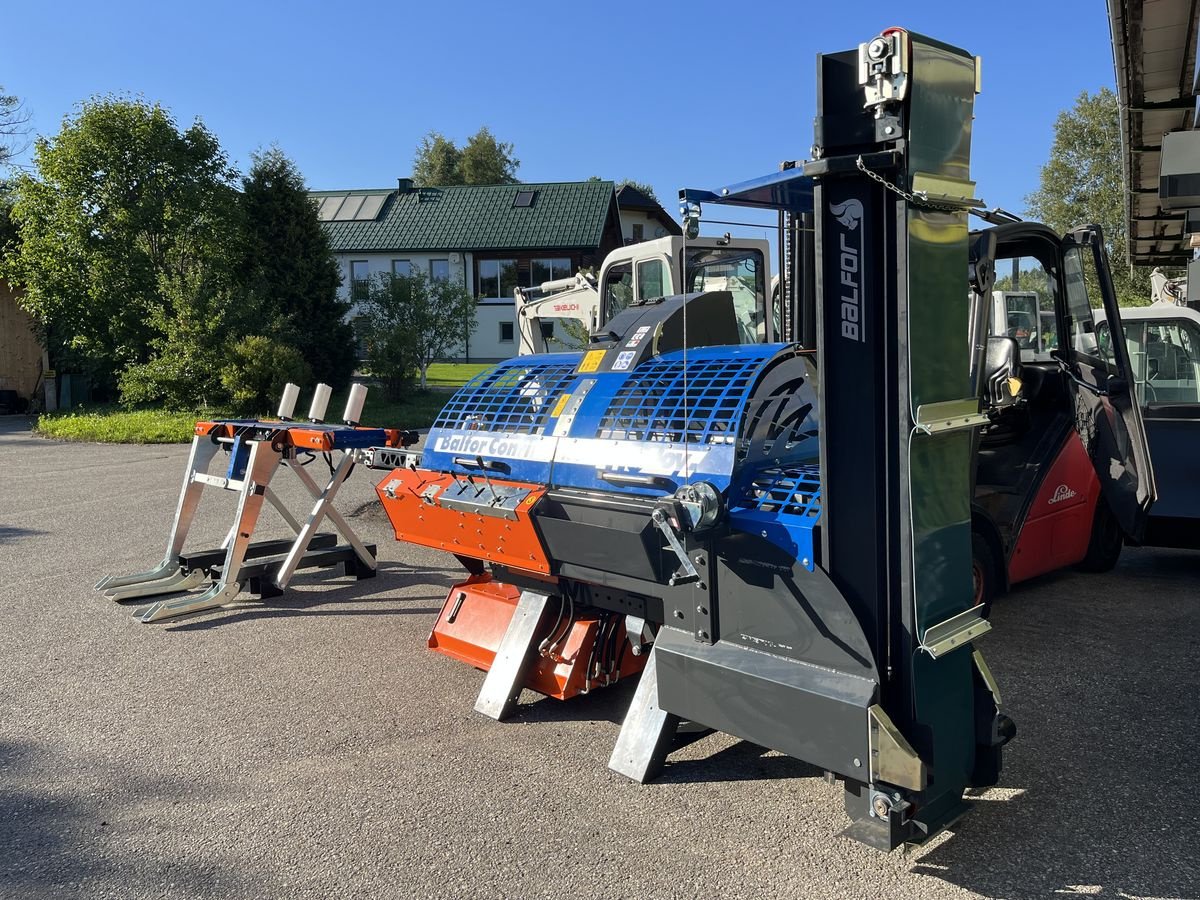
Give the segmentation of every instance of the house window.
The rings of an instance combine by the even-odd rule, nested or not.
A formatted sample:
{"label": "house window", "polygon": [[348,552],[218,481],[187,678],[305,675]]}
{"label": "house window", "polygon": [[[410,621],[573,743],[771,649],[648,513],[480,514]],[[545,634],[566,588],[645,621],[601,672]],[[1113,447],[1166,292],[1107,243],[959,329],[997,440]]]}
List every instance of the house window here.
{"label": "house window", "polygon": [[531,286],[537,286],[547,281],[569,278],[572,273],[572,266],[570,258],[544,258],[531,260]]}
{"label": "house window", "polygon": [[429,265],[430,279],[437,281],[448,281],[450,276],[448,259],[431,259]]}
{"label": "house window", "polygon": [[532,207],[536,191],[524,190],[517,192],[513,202],[513,207],[517,208],[524,207]]}
{"label": "house window", "polygon": [[391,262],[392,275],[395,277],[407,277],[412,274],[413,268],[411,261],[407,259],[393,259]]}
{"label": "house window", "polygon": [[514,322],[499,322],[499,343],[512,343],[514,340]]}
{"label": "house window", "polygon": [[476,299],[512,299],[515,287],[519,285],[517,261],[509,259],[486,259],[478,261],[479,276],[476,283]]}
{"label": "house window", "polygon": [[369,262],[365,260],[352,260],[350,264],[351,300],[355,302],[362,302],[368,298],[369,290]]}
{"label": "house window", "polygon": [[635,242],[640,242],[644,240],[644,225],[640,223],[632,224],[632,240]]}

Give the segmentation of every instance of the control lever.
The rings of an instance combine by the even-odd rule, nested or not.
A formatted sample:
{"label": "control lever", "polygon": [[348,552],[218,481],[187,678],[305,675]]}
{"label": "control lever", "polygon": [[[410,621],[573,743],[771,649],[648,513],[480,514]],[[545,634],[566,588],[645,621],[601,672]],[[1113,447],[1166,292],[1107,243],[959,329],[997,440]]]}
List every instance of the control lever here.
{"label": "control lever", "polygon": [[672,574],[668,582],[670,586],[692,583],[699,580],[699,575],[662,507],[656,507],[653,511],[651,517],[652,522],[666,540],[669,547],[676,555],[684,570],[684,574]]}

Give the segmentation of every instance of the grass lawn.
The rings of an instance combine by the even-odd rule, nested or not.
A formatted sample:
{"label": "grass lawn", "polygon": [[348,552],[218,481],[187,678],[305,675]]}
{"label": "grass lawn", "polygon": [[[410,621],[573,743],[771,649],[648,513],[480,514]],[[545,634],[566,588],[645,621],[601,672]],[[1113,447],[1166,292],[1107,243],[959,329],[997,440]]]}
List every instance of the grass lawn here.
{"label": "grass lawn", "polygon": [[495,363],[435,363],[430,365],[427,371],[427,383],[430,388],[456,388],[462,386],[471,378],[493,367]]}
{"label": "grass lawn", "polygon": [[[196,420],[231,417],[227,411],[209,409],[196,411],[170,411],[157,409],[129,410],[115,406],[98,406],[91,409],[41,414],[34,428],[35,433],[54,439],[91,442],[149,444],[189,442],[192,437]],[[450,396],[444,387],[423,392],[414,390],[402,400],[393,402],[386,399],[381,388],[375,387],[369,391],[363,412],[363,425],[412,429],[428,428]],[[347,398],[343,394],[332,397],[328,409],[328,421],[337,422]],[[311,388],[302,392],[298,412],[304,412],[311,397]],[[468,370],[461,378],[460,383],[475,374],[476,366],[451,366],[447,369],[462,368]],[[447,386],[454,373],[444,374]]]}

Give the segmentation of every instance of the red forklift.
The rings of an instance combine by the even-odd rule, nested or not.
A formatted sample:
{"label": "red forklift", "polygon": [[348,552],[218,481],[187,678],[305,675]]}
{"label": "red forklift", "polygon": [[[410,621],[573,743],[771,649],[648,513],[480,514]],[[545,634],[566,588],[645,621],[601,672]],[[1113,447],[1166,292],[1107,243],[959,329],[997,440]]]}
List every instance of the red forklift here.
{"label": "red forklift", "polygon": [[976,603],[988,610],[993,599],[1013,585],[1068,565],[1092,572],[1108,571],[1116,564],[1125,540],[1141,540],[1156,491],[1141,411],[1134,395],[1133,373],[1124,342],[1098,340],[1097,320],[1120,321],[1099,225],[1086,226],[1061,236],[1042,224],[1013,221],[973,234],[972,265],[990,267],[997,277],[990,297],[972,292],[971,338],[987,335],[982,376],[976,379],[988,423],[978,431],[972,516],[973,566]]}

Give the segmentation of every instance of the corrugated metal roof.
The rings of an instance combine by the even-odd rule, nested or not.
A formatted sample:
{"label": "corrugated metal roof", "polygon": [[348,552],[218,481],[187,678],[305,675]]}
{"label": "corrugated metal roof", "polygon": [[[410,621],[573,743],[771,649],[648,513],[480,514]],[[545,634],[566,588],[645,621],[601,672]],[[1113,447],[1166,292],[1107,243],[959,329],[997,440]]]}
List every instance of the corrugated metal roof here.
{"label": "corrugated metal roof", "polygon": [[1193,0],[1108,0],[1118,91],[1126,184],[1126,201],[1130,262],[1138,265],[1185,264],[1192,254],[1184,244],[1183,213],[1163,211],[1159,204],[1159,169],[1163,134],[1195,127],[1197,36],[1197,3]]}
{"label": "corrugated metal roof", "polygon": [[[392,191],[375,220],[323,222],[336,252],[521,250],[526,249],[594,249],[600,246],[614,197],[614,183],[607,181],[417,188],[407,191]],[[522,191],[536,192],[531,207],[514,207],[515,196]],[[357,193],[378,193],[374,191],[326,191],[310,193],[314,199]]]}

